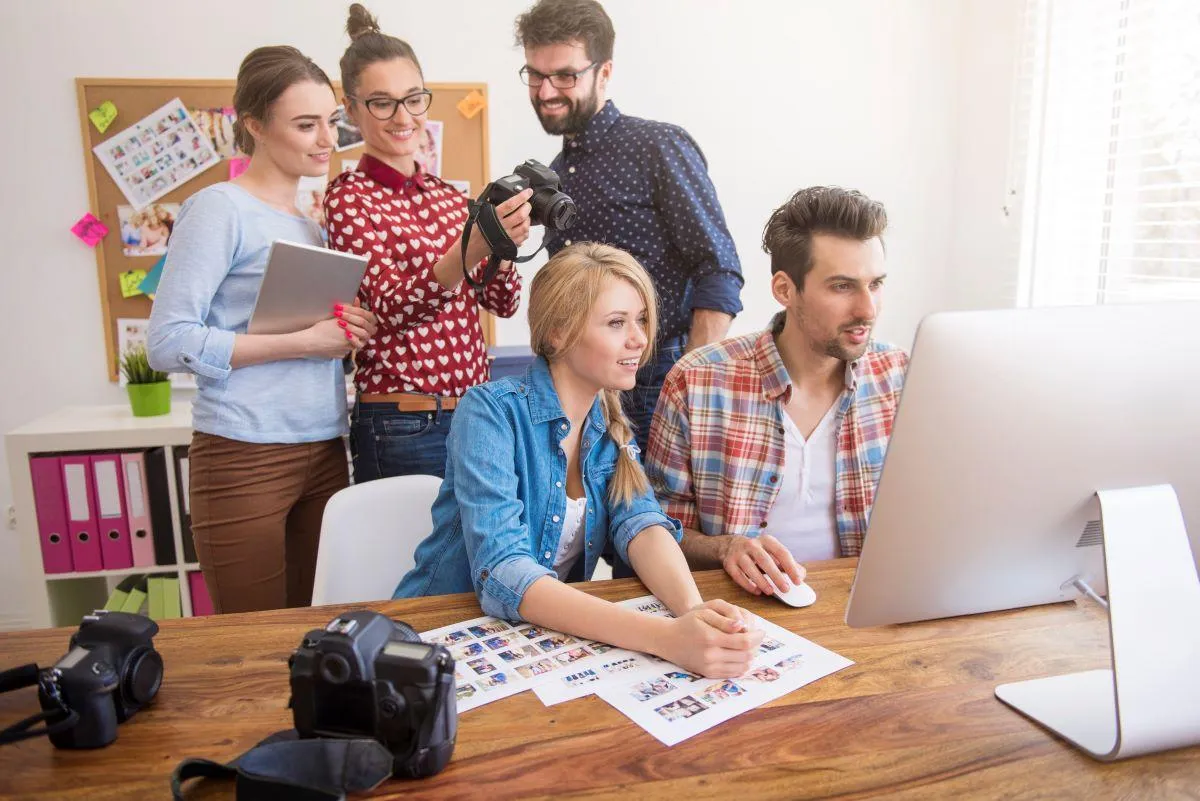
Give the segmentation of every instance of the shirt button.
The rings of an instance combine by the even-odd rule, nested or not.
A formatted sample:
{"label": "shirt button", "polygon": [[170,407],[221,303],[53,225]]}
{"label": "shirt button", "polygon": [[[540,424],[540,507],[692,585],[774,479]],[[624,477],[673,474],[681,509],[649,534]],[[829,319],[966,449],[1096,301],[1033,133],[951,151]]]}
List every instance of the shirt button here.
{"label": "shirt button", "polygon": [[560,522],[560,518],[558,515],[554,515],[553,517],[552,515],[552,521],[556,523]]}
{"label": "shirt button", "polygon": [[572,240],[568,239],[564,241],[565,246],[569,246],[572,244]]}
{"label": "shirt button", "polygon": [[551,552],[547,551],[544,555],[544,558],[547,559],[547,560],[551,558]]}
{"label": "shirt button", "polygon": [[768,522],[764,520],[760,524],[760,528],[765,528],[768,526]]}
{"label": "shirt button", "polygon": [[481,571],[480,578],[484,580],[488,578],[489,574],[489,570],[483,569],[485,570]]}
{"label": "shirt button", "polygon": [[778,478],[775,474],[769,477],[769,482],[773,484],[777,482]]}
{"label": "shirt button", "polygon": [[568,428],[568,424],[566,423],[562,423],[559,427],[563,430],[567,430]]}
{"label": "shirt button", "polygon": [[557,481],[556,480],[555,485],[557,488],[562,488],[563,485],[561,481]]}
{"label": "shirt button", "polygon": [[568,168],[568,172],[573,175],[576,171],[576,167],[572,166]]}

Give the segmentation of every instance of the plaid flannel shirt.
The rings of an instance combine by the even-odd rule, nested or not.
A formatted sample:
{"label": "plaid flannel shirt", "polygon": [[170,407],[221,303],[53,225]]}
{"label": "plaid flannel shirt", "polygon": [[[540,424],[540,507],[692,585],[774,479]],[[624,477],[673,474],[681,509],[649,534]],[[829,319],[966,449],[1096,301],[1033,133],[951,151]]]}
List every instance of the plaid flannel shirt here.
{"label": "plaid flannel shirt", "polygon": [[[791,382],[775,343],[779,320],[770,330],[727,340],[686,354],[667,376],[655,411],[645,463],[653,487],[667,514],[680,520],[685,527],[707,534],[757,536],[767,525],[768,513],[777,497],[785,459],[784,404],[790,399]],[[839,398],[835,496],[838,535],[842,556],[857,556],[861,549],[909,359],[904,350],[874,342],[862,357],[847,365],[847,389]]]}

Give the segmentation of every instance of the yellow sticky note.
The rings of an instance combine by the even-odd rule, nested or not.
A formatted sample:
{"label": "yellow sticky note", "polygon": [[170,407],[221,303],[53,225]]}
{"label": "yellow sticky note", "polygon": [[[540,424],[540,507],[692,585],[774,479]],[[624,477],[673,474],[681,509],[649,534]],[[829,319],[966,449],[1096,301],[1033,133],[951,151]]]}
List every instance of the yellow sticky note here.
{"label": "yellow sticky note", "polygon": [[89,112],[89,118],[100,133],[104,133],[115,119],[118,113],[116,106],[110,101],[104,101],[100,106]]}
{"label": "yellow sticky note", "polygon": [[128,298],[143,294],[139,286],[146,277],[147,273],[143,270],[132,270],[119,274],[122,296]]}
{"label": "yellow sticky note", "polygon": [[473,90],[457,104],[457,108],[465,118],[471,119],[487,106],[486,98],[477,90]]}

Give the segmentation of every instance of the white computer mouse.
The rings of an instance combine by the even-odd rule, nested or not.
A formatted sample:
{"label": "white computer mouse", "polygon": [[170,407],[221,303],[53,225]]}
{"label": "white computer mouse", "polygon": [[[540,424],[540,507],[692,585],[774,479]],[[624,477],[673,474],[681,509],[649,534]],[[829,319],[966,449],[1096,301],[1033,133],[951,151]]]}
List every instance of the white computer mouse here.
{"label": "white computer mouse", "polygon": [[768,574],[767,579],[775,591],[775,597],[792,607],[806,607],[814,603],[816,599],[816,595],[812,588],[805,583],[796,584],[792,582],[790,589],[786,592],[780,592]]}

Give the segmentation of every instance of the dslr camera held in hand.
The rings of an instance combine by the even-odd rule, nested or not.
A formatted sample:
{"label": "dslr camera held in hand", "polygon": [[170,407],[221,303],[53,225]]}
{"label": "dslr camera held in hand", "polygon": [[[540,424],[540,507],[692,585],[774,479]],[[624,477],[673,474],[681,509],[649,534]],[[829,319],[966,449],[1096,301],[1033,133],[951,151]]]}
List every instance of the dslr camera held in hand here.
{"label": "dslr camera held in hand", "polygon": [[[5,743],[45,734],[57,748],[90,749],[106,746],[116,739],[118,726],[156,698],[163,679],[163,663],[151,640],[159,629],[155,622],[144,616],[119,612],[98,611],[83,618],[79,630],[70,638],[68,652],[51,667],[39,670],[34,664],[6,672],[0,680],[4,690],[37,684],[42,713],[5,730],[0,738]],[[45,721],[45,728],[33,730],[29,726]]]}
{"label": "dslr camera held in hand", "polygon": [[451,758],[457,731],[454,662],[445,646],[425,644],[410,627],[375,612],[363,610],[341,614],[323,629],[311,630],[289,660],[292,709],[295,727],[301,738],[372,738],[382,743],[393,755],[393,777],[421,778],[440,772]]}
{"label": "dslr camera held in hand", "polygon": [[[499,218],[496,207],[528,188],[532,188],[530,222],[558,231],[568,230],[577,218],[577,209],[573,200],[562,191],[559,177],[554,171],[535,160],[528,160],[515,168],[514,173],[488,184],[478,198],[468,202],[468,218],[463,228],[462,245],[464,280],[479,292],[496,277],[501,261],[524,263],[535,257],[542,248],[527,256],[519,257],[517,244],[512,240]],[[480,278],[474,277],[466,262],[467,245],[475,227],[487,241],[491,254]]]}
{"label": "dslr camera held in hand", "polygon": [[577,208],[572,199],[562,192],[559,176],[551,169],[535,160],[528,160],[516,167],[513,174],[498,179],[487,186],[481,196],[482,201],[495,206],[532,187],[534,191],[529,201],[532,207],[531,222],[559,231],[571,228],[577,216]]}

